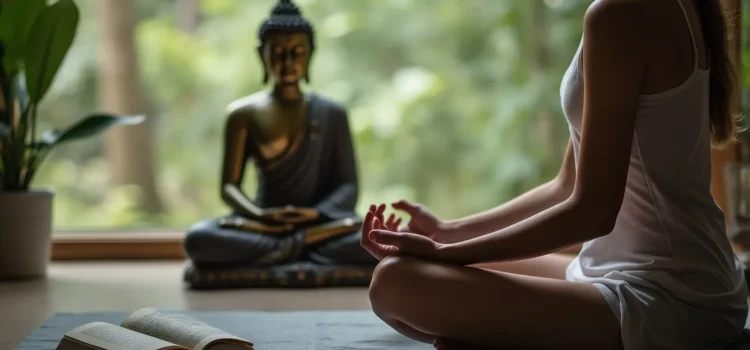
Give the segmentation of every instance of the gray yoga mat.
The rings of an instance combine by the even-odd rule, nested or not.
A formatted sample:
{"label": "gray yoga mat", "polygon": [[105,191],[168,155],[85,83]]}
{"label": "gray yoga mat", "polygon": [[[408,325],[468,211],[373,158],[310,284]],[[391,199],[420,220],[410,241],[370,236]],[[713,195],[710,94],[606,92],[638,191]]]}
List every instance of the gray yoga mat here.
{"label": "gray yoga mat", "polygon": [[[423,350],[434,348],[430,345],[415,342],[395,332],[379,319],[371,311],[271,312],[213,312],[179,311],[182,313],[213,326],[249,340],[254,343],[257,350],[293,350],[396,349]],[[89,322],[102,321],[119,325],[128,313],[85,313],[81,314],[61,313],[55,315],[38,328],[33,331],[17,349],[26,350],[53,350],[67,331]],[[169,310],[159,310],[163,312],[176,312]]]}

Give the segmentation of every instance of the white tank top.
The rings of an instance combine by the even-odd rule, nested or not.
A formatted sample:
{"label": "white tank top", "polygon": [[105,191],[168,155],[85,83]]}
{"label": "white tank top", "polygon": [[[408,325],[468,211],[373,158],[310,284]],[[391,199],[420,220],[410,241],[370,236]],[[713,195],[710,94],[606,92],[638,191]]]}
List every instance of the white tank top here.
{"label": "white tank top", "polygon": [[[613,231],[609,235],[586,242],[577,258],[568,268],[567,279],[577,281],[600,281],[615,275],[634,284],[642,282],[650,288],[658,287],[684,302],[712,309],[735,310],[746,308],[746,287],[741,263],[732,250],[725,229],[724,216],[711,194],[711,163],[709,121],[709,94],[710,72],[699,67],[697,61],[698,53],[696,48],[694,70],[690,76],[679,86],[660,93],[641,95],[638,102],[633,143],[623,203]],[[582,68],[581,44],[575,58],[564,76],[561,88],[562,105],[569,125],[577,165],[581,138],[584,96]],[[687,17],[682,1],[677,0]],[[695,49],[695,38],[690,27]]]}

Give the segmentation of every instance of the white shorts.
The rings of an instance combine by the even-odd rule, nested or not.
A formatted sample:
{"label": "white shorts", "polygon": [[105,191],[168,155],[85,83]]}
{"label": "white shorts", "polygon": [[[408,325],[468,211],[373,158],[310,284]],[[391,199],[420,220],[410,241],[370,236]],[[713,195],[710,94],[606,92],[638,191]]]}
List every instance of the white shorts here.
{"label": "white shorts", "polygon": [[663,289],[644,279],[615,271],[607,274],[601,278],[593,278],[588,281],[597,287],[610,307],[620,325],[624,350],[688,350],[725,349],[741,341],[748,311],[747,307],[727,312],[714,310],[698,305],[692,305],[675,297]]}

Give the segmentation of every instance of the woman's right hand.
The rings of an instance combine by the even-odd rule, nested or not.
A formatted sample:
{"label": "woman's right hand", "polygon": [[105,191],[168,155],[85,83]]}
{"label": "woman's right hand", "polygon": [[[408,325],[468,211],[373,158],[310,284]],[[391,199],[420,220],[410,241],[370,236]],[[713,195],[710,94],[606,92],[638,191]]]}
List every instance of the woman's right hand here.
{"label": "woman's right hand", "polygon": [[[428,209],[422,205],[417,203],[413,203],[403,199],[390,205],[395,209],[407,213],[410,217],[408,222],[397,230],[401,232],[409,232],[423,235],[439,243],[443,235],[451,233],[452,229],[447,227],[446,223],[439,219]],[[392,214],[386,222],[386,226],[390,226],[393,221],[394,214]]]}

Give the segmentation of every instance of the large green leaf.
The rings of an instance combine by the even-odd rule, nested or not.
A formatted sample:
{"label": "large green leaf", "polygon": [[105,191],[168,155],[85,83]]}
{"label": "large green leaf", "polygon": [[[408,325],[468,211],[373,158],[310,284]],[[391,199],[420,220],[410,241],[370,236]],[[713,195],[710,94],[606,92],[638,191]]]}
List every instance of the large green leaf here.
{"label": "large green leaf", "polygon": [[28,45],[25,45],[24,58],[24,70],[26,77],[26,85],[29,93],[29,97],[32,103],[39,103],[51,84],[57,72],[75,37],[80,15],[78,8],[71,0],[61,0],[43,9],[36,18],[28,37]]}
{"label": "large green leaf", "polygon": [[20,68],[19,65],[23,57],[24,47],[27,43],[28,34],[36,18],[46,5],[46,0],[4,0],[2,3],[2,10],[0,13],[0,41],[4,44],[5,48],[4,63],[7,71],[11,76]]}
{"label": "large green leaf", "polygon": [[88,137],[98,134],[116,125],[134,125],[139,124],[144,121],[144,116],[119,116],[104,114],[97,114],[85,118],[63,131],[55,130],[44,132],[41,138],[41,142],[46,145],[50,146]]}

